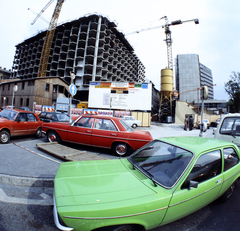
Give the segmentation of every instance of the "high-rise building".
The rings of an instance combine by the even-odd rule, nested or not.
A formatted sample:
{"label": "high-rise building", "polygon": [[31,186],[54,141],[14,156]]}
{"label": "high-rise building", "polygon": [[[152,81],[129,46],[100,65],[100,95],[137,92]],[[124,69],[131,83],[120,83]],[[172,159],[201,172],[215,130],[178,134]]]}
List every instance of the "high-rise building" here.
{"label": "high-rise building", "polygon": [[199,61],[199,56],[196,54],[179,54],[181,55],[177,55],[176,62],[176,73],[176,90],[180,93],[179,96],[179,100],[181,100],[185,101],[189,103],[199,102],[201,99],[201,95],[199,89],[198,91],[199,88],[204,86],[208,86],[208,90],[209,92],[208,96],[208,100],[213,100],[214,96],[213,89],[213,78],[211,69],[210,69],[201,63]]}
{"label": "high-rise building", "polygon": [[[77,88],[77,98],[81,100],[86,100],[90,81],[111,81],[144,82],[145,76],[145,68],[134,52],[134,50],[122,33],[118,31],[114,22],[110,22],[107,18],[100,15],[90,15],[57,26],[53,40],[47,68],[47,77],[61,77],[70,83],[71,77],[70,72],[75,73],[75,84]],[[44,40],[46,35],[46,30],[32,37],[17,45],[13,63],[13,71],[12,78],[28,79],[37,77]]]}

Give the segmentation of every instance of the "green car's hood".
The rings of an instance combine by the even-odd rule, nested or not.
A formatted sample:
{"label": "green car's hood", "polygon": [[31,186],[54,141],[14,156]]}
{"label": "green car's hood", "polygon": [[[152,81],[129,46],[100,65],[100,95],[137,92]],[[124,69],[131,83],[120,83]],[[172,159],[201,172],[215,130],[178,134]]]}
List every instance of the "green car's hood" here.
{"label": "green car's hood", "polygon": [[[113,160],[84,161],[74,162],[66,162],[61,164],[59,168],[54,181],[55,195],[57,206],[64,206],[89,205],[109,203],[111,204],[132,199],[136,199],[156,194],[156,192],[144,183],[144,179],[140,179],[134,174],[136,173],[140,174],[138,170],[133,170],[127,166],[126,168],[127,159],[117,159]],[[132,166],[129,163],[128,166]]]}

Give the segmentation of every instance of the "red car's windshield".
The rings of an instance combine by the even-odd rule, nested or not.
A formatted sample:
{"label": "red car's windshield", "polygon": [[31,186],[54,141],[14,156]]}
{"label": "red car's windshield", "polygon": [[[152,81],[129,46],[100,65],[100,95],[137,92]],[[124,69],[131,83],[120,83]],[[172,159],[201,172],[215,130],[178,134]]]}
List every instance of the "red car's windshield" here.
{"label": "red car's windshield", "polygon": [[10,120],[14,120],[15,116],[16,116],[17,112],[10,110],[5,109],[0,112],[0,117],[5,118]]}

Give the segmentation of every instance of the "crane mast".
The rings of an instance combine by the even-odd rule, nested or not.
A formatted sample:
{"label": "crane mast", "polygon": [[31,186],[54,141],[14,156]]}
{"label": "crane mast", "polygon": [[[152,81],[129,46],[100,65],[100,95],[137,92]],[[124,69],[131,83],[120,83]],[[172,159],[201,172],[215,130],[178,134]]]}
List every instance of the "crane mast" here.
{"label": "crane mast", "polygon": [[[41,55],[39,66],[38,73],[37,77],[42,77],[46,76],[48,63],[51,47],[55,31],[57,24],[58,19],[64,0],[58,0],[55,8],[45,37]],[[53,1],[51,0],[48,4]]]}

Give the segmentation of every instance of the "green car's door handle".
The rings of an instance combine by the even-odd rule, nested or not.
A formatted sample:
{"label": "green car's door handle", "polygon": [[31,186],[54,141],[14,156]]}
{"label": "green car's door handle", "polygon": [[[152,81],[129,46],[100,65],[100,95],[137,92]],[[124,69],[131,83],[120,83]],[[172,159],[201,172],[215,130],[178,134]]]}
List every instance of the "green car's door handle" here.
{"label": "green car's door handle", "polygon": [[216,183],[220,183],[222,180],[222,178],[218,180],[217,179]]}

